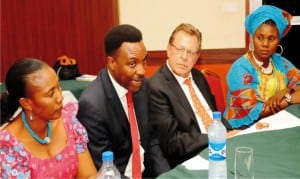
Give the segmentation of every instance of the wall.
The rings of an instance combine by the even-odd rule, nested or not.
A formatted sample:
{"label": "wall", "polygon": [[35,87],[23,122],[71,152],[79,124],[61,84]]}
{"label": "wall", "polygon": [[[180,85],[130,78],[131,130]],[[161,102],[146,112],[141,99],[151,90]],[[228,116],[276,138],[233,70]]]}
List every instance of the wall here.
{"label": "wall", "polygon": [[233,61],[245,53],[248,42],[244,26],[244,22],[245,16],[248,12],[248,0],[215,0],[211,1],[207,0],[188,0],[184,1],[174,0],[119,0],[119,5],[120,23],[126,23],[133,24],[143,31],[144,41],[149,52],[146,76],[150,77],[165,61],[166,57],[165,51],[168,41],[169,36],[173,30],[179,23],[186,22],[190,23],[199,28],[203,35],[203,50],[195,68],[202,69],[207,69],[215,72],[220,76],[224,94],[227,94],[226,75]]}
{"label": "wall", "polygon": [[118,19],[117,0],[27,0],[1,0],[1,72],[0,81],[4,81],[6,70],[18,59],[26,57],[32,57],[39,58],[53,65],[58,56],[65,55],[78,59],[80,72],[85,73],[97,74],[98,71],[105,66],[103,40],[107,29],[118,23]]}
{"label": "wall", "polygon": [[247,4],[248,0],[244,1],[236,0],[216,0],[212,1],[196,0],[179,1],[175,0],[112,0],[108,1],[104,0],[19,0],[1,0],[1,72],[0,81],[4,81],[4,75],[9,67],[15,60],[26,56],[30,56],[43,59],[50,64],[53,64],[58,56],[65,54],[78,60],[80,71],[84,73],[97,74],[98,71],[105,66],[104,56],[103,39],[104,35],[108,28],[119,23],[132,23],[141,29],[144,35],[145,42],[149,52],[149,57],[147,73],[148,76],[163,63],[166,58],[164,53],[170,33],[177,24],[184,21],[192,23],[202,31],[203,35],[203,51],[197,65],[203,65],[208,64],[210,68],[215,69],[220,67],[223,68],[222,64],[229,65],[239,56],[244,53],[245,47],[245,33],[243,25],[244,16],[247,11]]}
{"label": "wall", "polygon": [[119,0],[119,5],[120,23],[130,23],[135,25],[142,30],[146,46],[148,50],[161,50],[165,49],[168,41],[168,38],[174,28],[181,22],[188,22],[198,27],[203,34],[203,49],[210,49],[233,48],[245,48],[245,38],[244,19],[246,12],[246,4],[247,0],[188,0],[184,1],[176,0]]}

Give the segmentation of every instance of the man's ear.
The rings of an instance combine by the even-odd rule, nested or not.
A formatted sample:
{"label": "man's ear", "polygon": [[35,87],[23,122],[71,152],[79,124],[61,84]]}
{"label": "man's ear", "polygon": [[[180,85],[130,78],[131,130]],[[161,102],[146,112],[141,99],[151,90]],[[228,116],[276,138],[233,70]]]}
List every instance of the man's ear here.
{"label": "man's ear", "polygon": [[31,112],[32,109],[31,100],[27,98],[20,98],[19,101],[20,104],[23,109],[30,110]]}
{"label": "man's ear", "polygon": [[168,43],[167,48],[166,52],[167,50],[167,57],[171,56],[170,55],[169,53],[171,53],[171,47],[170,43]]}
{"label": "man's ear", "polygon": [[115,60],[112,56],[107,56],[107,64],[109,69],[113,70],[114,69],[116,65],[116,61]]}

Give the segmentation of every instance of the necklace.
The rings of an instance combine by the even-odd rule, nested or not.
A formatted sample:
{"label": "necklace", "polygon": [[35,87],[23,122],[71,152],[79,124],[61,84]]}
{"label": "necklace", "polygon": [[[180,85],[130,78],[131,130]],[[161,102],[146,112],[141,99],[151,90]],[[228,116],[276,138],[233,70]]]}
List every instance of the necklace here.
{"label": "necklace", "polygon": [[251,63],[252,60],[252,64],[260,71],[264,74],[268,75],[273,73],[273,66],[271,62],[272,59],[270,57],[269,62],[267,67],[263,67],[263,62],[260,61],[256,59],[256,58],[253,53],[254,52],[250,52],[249,50],[248,55]]}
{"label": "necklace", "polygon": [[41,144],[48,144],[50,143],[51,131],[51,126],[50,121],[48,121],[47,126],[47,136],[43,139],[37,136],[31,128],[27,122],[25,113],[26,112],[22,111],[22,116],[21,118],[24,125],[27,130],[33,138]]}

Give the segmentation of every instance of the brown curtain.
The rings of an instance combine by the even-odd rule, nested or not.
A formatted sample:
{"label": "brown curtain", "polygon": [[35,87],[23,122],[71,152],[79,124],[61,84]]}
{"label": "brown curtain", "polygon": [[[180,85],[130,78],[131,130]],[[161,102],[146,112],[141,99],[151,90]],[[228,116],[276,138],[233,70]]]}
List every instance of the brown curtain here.
{"label": "brown curtain", "polygon": [[1,75],[0,81],[5,81],[5,74],[10,66],[18,59],[26,57],[32,57],[42,59],[52,66],[55,62],[58,56],[65,55],[77,59],[79,65],[79,69],[81,73],[97,74],[98,71],[105,66],[103,40],[105,34],[107,30],[118,23],[118,5],[117,0],[1,0]]}

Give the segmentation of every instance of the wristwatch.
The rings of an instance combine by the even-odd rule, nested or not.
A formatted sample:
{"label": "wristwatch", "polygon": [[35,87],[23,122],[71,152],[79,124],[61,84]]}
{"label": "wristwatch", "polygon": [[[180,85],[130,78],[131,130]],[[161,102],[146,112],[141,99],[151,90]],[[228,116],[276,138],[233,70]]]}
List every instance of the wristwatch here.
{"label": "wristwatch", "polygon": [[289,105],[292,104],[292,97],[290,93],[286,93],[285,95],[285,99]]}

